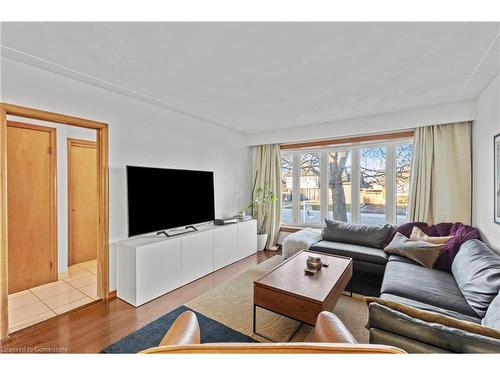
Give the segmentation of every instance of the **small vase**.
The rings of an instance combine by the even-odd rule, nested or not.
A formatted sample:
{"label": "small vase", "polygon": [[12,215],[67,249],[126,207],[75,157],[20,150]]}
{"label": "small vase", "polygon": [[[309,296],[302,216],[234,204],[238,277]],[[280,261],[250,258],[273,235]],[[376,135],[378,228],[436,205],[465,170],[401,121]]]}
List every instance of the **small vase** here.
{"label": "small vase", "polygon": [[313,256],[309,255],[306,263],[308,268],[316,269],[317,270],[321,270],[322,266],[322,262],[320,257],[318,256]]}

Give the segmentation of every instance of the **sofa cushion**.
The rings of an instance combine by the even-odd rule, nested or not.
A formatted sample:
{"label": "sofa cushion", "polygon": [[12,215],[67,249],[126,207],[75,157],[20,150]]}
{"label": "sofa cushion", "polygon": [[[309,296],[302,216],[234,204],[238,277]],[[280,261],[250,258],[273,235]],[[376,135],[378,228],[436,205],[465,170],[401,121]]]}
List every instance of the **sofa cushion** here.
{"label": "sofa cushion", "polygon": [[343,256],[349,257],[356,261],[362,261],[370,263],[386,264],[387,262],[388,256],[381,250],[370,247],[363,246],[346,243],[327,241],[320,241],[310,247],[310,250],[315,251],[328,253]]}
{"label": "sofa cushion", "polygon": [[489,306],[483,319],[482,320],[481,324],[487,327],[495,329],[500,331],[500,294],[498,294],[493,300]]}
{"label": "sofa cushion", "polygon": [[447,310],[455,311],[459,313],[477,318],[479,317],[469,305],[463,296],[452,274],[448,272],[439,270],[426,268],[419,265],[397,261],[391,261],[387,264],[381,289],[381,293],[394,295],[406,298]]}
{"label": "sofa cushion", "polygon": [[[365,273],[370,274],[368,277],[370,282],[378,282],[379,288],[380,288],[385,270],[385,264],[371,262],[367,262],[358,260],[353,260],[353,273]],[[377,275],[381,277],[374,279],[373,275]],[[379,295],[380,293],[376,294]]]}
{"label": "sofa cushion", "polygon": [[405,257],[399,256],[400,255],[391,254],[389,257],[388,261],[390,262],[393,261],[397,261],[405,263],[414,264],[412,265],[417,265],[417,263]]}
{"label": "sofa cushion", "polygon": [[386,253],[399,255],[410,259],[420,264],[425,267],[432,268],[439,256],[445,244],[435,244],[417,240],[411,240],[402,234],[397,232],[393,239],[384,249]]}
{"label": "sofa cushion", "polygon": [[433,312],[452,317],[456,319],[467,321],[479,324],[481,324],[480,318],[466,315],[454,311],[441,308],[421,302],[416,301],[411,299],[398,296],[386,293],[380,295],[380,299],[406,305],[412,307],[422,310]]}
{"label": "sofa cushion", "polygon": [[322,232],[322,236],[323,240],[364,246],[382,249],[395,229],[395,227],[389,224],[381,225],[372,225],[348,223],[326,219]]}
{"label": "sofa cushion", "polygon": [[484,317],[489,305],[498,294],[500,289],[500,257],[496,254],[485,244],[478,240],[469,240],[462,244],[452,264],[452,273],[463,295],[469,304],[480,317]]}

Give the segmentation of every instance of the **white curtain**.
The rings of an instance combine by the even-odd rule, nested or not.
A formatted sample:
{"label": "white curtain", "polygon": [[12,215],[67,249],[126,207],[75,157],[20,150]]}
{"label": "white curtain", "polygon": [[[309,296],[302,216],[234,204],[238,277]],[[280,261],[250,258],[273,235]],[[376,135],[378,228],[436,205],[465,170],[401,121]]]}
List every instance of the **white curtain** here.
{"label": "white curtain", "polygon": [[461,123],[429,126],[417,128],[415,132],[413,164],[410,188],[410,221],[418,221],[433,224],[441,222],[462,222],[469,225],[471,221],[471,165],[472,161],[471,150],[471,123]]}
{"label": "white curtain", "polygon": [[[276,194],[278,198],[276,201],[268,203],[268,217],[264,225],[264,232],[268,233],[268,237],[266,247],[268,249],[276,246],[278,238],[281,219],[281,177],[280,146],[277,144],[270,144],[266,145],[261,145],[256,147],[256,153],[254,165],[254,172],[253,176],[255,185],[254,187],[252,200],[256,199],[256,192],[260,187],[262,190],[269,189]],[[262,218],[258,217],[258,228],[262,227]]]}

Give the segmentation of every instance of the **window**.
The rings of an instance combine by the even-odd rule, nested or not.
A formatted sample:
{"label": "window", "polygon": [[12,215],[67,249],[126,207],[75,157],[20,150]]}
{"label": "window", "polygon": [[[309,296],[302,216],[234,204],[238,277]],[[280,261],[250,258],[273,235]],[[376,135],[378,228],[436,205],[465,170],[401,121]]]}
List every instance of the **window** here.
{"label": "window", "polygon": [[368,148],[360,150],[360,217],[360,222],[364,224],[383,224],[387,222],[386,217],[386,147],[378,147],[376,148]]}
{"label": "window", "polygon": [[399,225],[406,223],[408,219],[409,187],[410,187],[410,173],[412,160],[413,148],[412,144],[407,143],[405,144],[396,145],[396,201],[397,219],[396,224]]}
{"label": "window", "polygon": [[282,215],[281,219],[282,223],[286,223],[288,224],[293,223],[292,202],[292,188],[293,184],[292,163],[292,153],[281,153],[281,187]]}
{"label": "window", "polygon": [[307,152],[300,155],[300,223],[305,224],[320,224],[321,219],[320,216],[320,153],[316,152]]}
{"label": "window", "polygon": [[282,223],[292,225],[319,226],[325,218],[354,223],[379,224],[390,223],[400,225],[408,221],[408,209],[412,154],[413,152],[412,139],[382,142],[368,144],[355,144],[351,146],[328,147],[311,150],[294,149],[283,152],[281,156],[282,180]]}

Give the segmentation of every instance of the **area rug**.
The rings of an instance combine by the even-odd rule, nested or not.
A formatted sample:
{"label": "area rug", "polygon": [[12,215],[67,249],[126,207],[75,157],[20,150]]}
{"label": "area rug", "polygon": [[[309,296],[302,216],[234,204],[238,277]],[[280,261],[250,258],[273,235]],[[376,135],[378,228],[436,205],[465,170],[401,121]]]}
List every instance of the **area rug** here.
{"label": "area rug", "polygon": [[[277,255],[254,267],[198,297],[188,302],[186,306],[245,335],[262,342],[268,341],[253,333],[253,281],[260,277],[283,261],[282,257]],[[352,297],[342,295],[333,311],[341,319],[359,343],[368,343],[369,333],[365,327],[368,317],[368,310],[363,297],[356,295]],[[285,341],[297,326],[297,322],[274,313],[258,308],[257,313],[257,332],[271,338],[275,341]],[[313,341],[313,328],[307,325],[303,325],[291,341]]]}
{"label": "area rug", "polygon": [[[137,353],[143,350],[157,346],[177,317],[183,312],[189,310],[186,306],[182,306],[127,336],[102,350],[101,353],[110,353],[114,354],[121,353]],[[199,313],[196,312],[200,327],[202,343],[233,342],[255,342],[255,340]]]}

